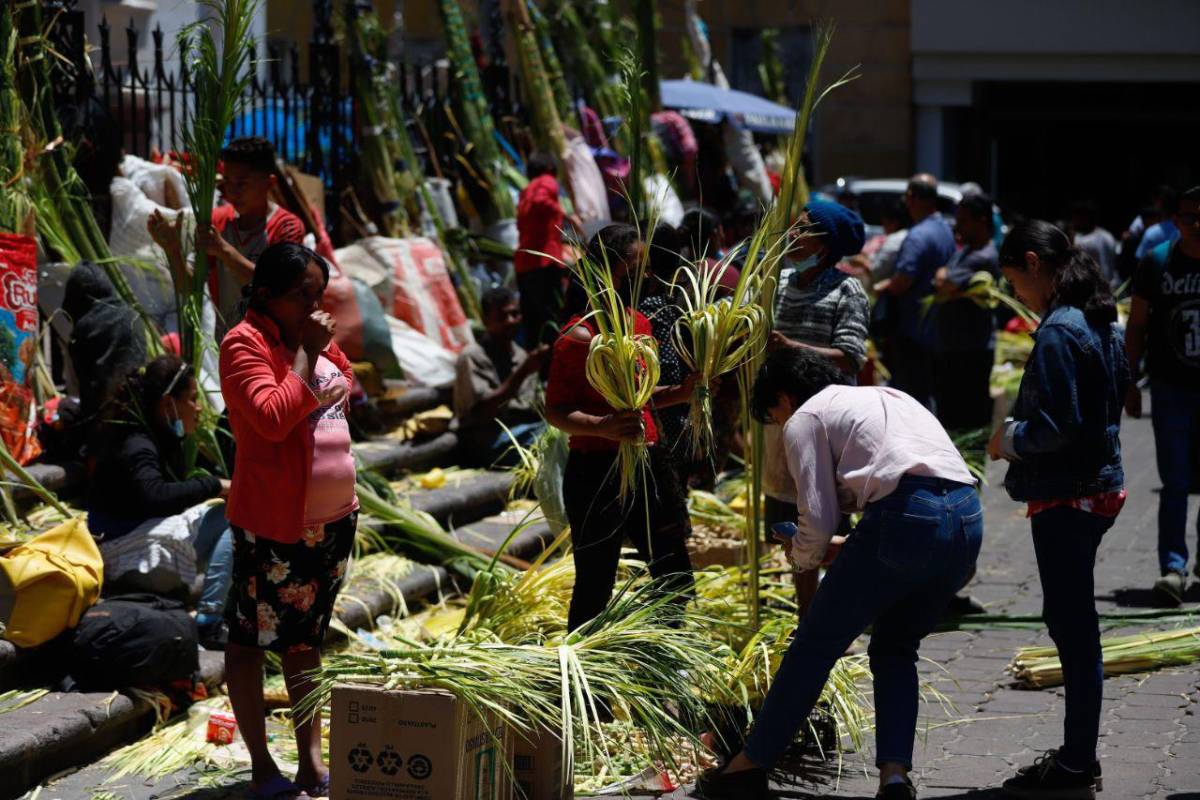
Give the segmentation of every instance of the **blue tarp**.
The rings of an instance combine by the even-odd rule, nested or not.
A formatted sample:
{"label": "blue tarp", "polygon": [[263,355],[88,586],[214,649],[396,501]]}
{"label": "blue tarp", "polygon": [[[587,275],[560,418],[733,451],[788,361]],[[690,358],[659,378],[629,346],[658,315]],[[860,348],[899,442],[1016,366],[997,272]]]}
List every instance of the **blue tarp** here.
{"label": "blue tarp", "polygon": [[749,93],[731,89],[723,89],[711,84],[689,80],[665,80],[660,82],[662,106],[677,110],[686,117],[704,122],[716,123],[726,119],[740,128],[763,133],[788,134],[793,131],[796,112],[792,109]]}

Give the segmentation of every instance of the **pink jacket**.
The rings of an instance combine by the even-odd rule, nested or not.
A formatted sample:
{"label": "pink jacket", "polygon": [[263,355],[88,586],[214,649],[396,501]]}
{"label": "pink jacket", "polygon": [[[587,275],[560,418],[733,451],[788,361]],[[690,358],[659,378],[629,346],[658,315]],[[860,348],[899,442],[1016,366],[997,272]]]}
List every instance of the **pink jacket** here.
{"label": "pink jacket", "polygon": [[[237,448],[231,491],[225,513],[230,523],[263,538],[285,543],[299,542],[302,536],[308,484],[312,470],[313,442],[308,423],[309,415],[320,407],[317,397],[292,369],[294,354],[280,340],[277,326],[269,317],[250,309],[244,320],[227,333],[220,347],[221,388]],[[348,377],[352,376],[351,364],[336,344],[331,344],[322,354]]]}

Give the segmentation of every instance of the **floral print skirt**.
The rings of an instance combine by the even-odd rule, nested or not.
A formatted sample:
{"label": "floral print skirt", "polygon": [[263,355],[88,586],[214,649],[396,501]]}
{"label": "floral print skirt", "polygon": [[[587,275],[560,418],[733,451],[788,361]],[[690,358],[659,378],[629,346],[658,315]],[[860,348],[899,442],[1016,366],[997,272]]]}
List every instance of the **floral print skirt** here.
{"label": "floral print skirt", "polygon": [[300,541],[288,544],[257,537],[250,532],[233,526],[234,557],[232,585],[226,611],[230,641],[239,645],[269,650],[285,654],[320,648],[331,620],[335,600],[343,582],[349,557],[353,548],[358,514],[354,512],[340,520],[306,529]]}

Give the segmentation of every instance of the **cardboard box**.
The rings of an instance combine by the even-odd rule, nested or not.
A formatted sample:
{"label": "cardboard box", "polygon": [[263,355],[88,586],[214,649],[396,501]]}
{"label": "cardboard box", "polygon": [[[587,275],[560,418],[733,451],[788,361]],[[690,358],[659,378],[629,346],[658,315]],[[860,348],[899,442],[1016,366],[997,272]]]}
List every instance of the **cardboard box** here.
{"label": "cardboard box", "polygon": [[561,740],[557,732],[544,731],[526,734],[519,731],[511,731],[514,791],[513,800],[574,800],[572,776],[564,775]]}
{"label": "cardboard box", "polygon": [[508,726],[494,716],[485,721],[448,692],[431,690],[413,691],[386,691],[377,688],[338,686],[332,693],[330,748],[331,800],[509,800],[512,784],[504,762],[510,745]]}

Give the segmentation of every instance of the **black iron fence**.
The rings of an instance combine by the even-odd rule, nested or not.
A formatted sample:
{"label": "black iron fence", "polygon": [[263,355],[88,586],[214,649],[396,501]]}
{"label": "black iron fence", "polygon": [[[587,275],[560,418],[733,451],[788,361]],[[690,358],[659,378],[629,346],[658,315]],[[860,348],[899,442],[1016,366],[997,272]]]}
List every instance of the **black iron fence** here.
{"label": "black iron fence", "polygon": [[[105,139],[140,157],[182,149],[182,132],[196,109],[185,53],[174,59],[179,44],[158,26],[150,34],[153,44],[152,64],[144,64],[138,48],[146,34],[130,25],[123,31],[125,58],[119,59],[120,35],[102,18],[95,31],[85,31],[84,13],[76,8],[76,0],[48,0],[44,5],[57,58],[55,89],[65,127],[70,135]],[[336,223],[336,210],[345,189],[353,184],[357,163],[358,129],[356,103],[348,89],[349,67],[345,48],[335,35],[334,14],[338,12],[332,0],[314,0],[314,28],[305,44],[255,43],[255,55],[260,64],[245,94],[243,106],[230,131],[231,136],[258,135],[271,141],[282,158],[324,181],[327,213]],[[446,90],[446,77],[431,60],[421,64],[397,63],[397,77],[404,104],[417,118],[440,106]],[[306,47],[307,75],[301,75],[300,47]],[[426,157],[422,137],[416,137],[422,159]]]}

